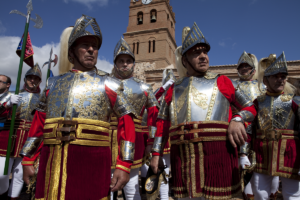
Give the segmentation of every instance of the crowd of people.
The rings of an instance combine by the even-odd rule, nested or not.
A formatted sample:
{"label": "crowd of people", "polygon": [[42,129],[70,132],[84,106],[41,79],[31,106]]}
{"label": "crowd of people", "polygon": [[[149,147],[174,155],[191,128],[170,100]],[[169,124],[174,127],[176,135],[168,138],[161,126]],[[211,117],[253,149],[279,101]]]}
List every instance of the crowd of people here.
{"label": "crowd of people", "polygon": [[[151,86],[135,77],[135,56],[129,44],[121,37],[114,50],[114,66],[111,74],[96,68],[98,53],[102,43],[102,33],[95,19],[89,16],[83,15],[76,21],[75,26],[64,29],[61,38],[59,67],[60,75],[48,78],[45,89],[41,92],[39,86],[42,81],[41,69],[37,64],[25,73],[23,90],[17,95],[8,92],[12,81],[7,75],[0,75],[0,199],[18,199],[24,182],[32,194],[32,199],[40,200],[69,199],[111,200],[116,199],[116,192],[122,189],[127,200],[141,200],[139,179],[148,200],[155,200],[159,195],[162,200],[169,200],[169,187],[173,191],[174,197],[184,200],[191,199],[231,199],[243,193],[243,198],[259,200],[276,199],[280,180],[282,185],[282,195],[285,200],[300,199],[300,146],[299,142],[300,120],[300,97],[296,96],[296,88],[287,82],[288,70],[284,52],[278,56],[272,54],[258,61],[255,55],[244,51],[238,60],[237,67],[238,80],[232,80],[227,77],[209,71],[209,52],[211,47],[195,22],[192,27],[184,27],[182,45],[175,50],[178,79],[172,69],[166,68],[162,75],[162,87],[154,92]],[[9,175],[3,175],[12,107],[17,104],[17,116],[15,122],[9,166],[10,182]]]}

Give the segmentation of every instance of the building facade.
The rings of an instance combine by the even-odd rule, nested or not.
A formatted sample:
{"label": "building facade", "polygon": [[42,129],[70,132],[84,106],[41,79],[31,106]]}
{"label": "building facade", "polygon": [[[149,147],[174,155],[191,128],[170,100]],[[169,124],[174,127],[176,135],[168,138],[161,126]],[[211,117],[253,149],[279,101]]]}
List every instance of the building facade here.
{"label": "building facade", "polygon": [[[177,47],[175,39],[175,23],[176,25],[175,15],[170,4],[170,0],[130,0],[129,13],[129,20],[127,30],[124,34],[124,38],[133,49],[136,59],[135,76],[147,83],[152,85],[154,90],[161,87],[162,75],[164,68],[172,68],[177,76],[177,71],[175,68],[175,51]],[[289,73],[289,77],[288,81],[297,87],[298,91],[298,95],[300,95],[300,60],[294,61],[287,61]],[[236,71],[237,64],[225,65],[211,66],[210,71],[221,74],[233,79],[238,79],[237,70]]]}

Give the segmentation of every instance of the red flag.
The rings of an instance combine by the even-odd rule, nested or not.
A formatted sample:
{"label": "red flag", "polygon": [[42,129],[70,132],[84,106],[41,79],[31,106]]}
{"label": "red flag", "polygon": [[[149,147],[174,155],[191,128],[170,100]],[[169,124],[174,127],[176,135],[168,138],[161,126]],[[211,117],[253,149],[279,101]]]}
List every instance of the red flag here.
{"label": "red flag", "polygon": [[[34,63],[33,56],[34,52],[32,46],[32,44],[30,38],[29,31],[28,34],[27,41],[26,45],[24,58],[24,62],[28,65],[33,68],[34,67]],[[18,47],[16,51],[16,52],[19,57],[21,56],[22,47],[23,43],[23,39],[24,35],[23,35]]]}

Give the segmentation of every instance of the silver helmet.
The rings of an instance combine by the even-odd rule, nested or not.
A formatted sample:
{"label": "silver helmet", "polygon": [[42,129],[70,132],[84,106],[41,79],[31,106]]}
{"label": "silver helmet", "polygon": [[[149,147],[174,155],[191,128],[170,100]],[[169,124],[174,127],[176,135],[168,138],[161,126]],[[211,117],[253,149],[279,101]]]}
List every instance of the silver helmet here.
{"label": "silver helmet", "polygon": [[29,69],[26,73],[25,76],[25,78],[30,75],[38,76],[42,81],[42,73],[38,63],[36,63],[34,67]]}
{"label": "silver helmet", "polygon": [[238,69],[241,64],[245,63],[252,67],[252,69],[250,73],[245,75],[241,75],[238,71],[238,76],[242,79],[248,79],[253,73],[256,67],[253,60],[252,59],[249,55],[249,54],[244,51],[242,55],[240,57],[238,61],[237,68]]}
{"label": "silver helmet", "polygon": [[[86,15],[82,15],[76,22],[76,23],[70,35],[68,43],[68,47],[70,50],[70,47],[74,44],[76,40],[82,37],[89,36],[93,36],[97,39],[98,43],[98,49],[100,49],[102,42],[102,34],[99,26],[97,22],[96,23],[96,19]],[[93,34],[85,29],[89,26],[90,24],[94,33],[95,34]],[[69,55],[69,59],[70,61],[70,57]]]}
{"label": "silver helmet", "polygon": [[[203,44],[207,46],[208,52],[210,49],[210,45],[207,41],[197,25],[195,21],[194,24],[192,28],[188,31],[188,33],[184,39],[183,43],[182,44],[182,55],[184,55],[187,51],[193,47],[198,44]],[[186,28],[188,28],[187,26]]]}
{"label": "silver helmet", "polygon": [[134,70],[134,66],[128,71],[122,71],[118,69],[115,63],[118,56],[122,54],[126,55],[130,55],[133,59],[134,63],[135,61],[135,57],[133,52],[131,48],[127,42],[121,37],[121,38],[117,44],[114,50],[114,66],[115,70],[114,70],[119,76],[123,78],[127,78],[131,76],[133,74]]}
{"label": "silver helmet", "polygon": [[287,64],[284,52],[264,71],[264,76],[269,76],[274,75],[279,73],[283,73],[288,74]]}

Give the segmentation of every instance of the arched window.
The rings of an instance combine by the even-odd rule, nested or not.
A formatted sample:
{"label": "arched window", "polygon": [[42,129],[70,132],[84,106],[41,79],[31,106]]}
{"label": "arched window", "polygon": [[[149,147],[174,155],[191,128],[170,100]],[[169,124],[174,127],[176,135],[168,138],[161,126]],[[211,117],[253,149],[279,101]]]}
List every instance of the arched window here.
{"label": "arched window", "polygon": [[143,24],[143,12],[139,12],[137,15],[137,23],[138,25]]}
{"label": "arched window", "polygon": [[171,22],[171,28],[173,28],[173,22]]}
{"label": "arched window", "polygon": [[157,11],[154,9],[150,11],[150,17],[151,15],[150,19],[150,23],[155,23],[157,20]]}
{"label": "arched window", "polygon": [[153,52],[155,52],[155,40],[153,40]]}
{"label": "arched window", "polygon": [[169,19],[169,14],[167,14],[167,19]]}
{"label": "arched window", "polygon": [[133,55],[135,52],[135,43],[133,43]]}
{"label": "arched window", "polygon": [[137,50],[136,54],[140,53],[139,52],[139,42],[137,42]]}
{"label": "arched window", "polygon": [[149,54],[151,51],[151,41],[149,39]]}

